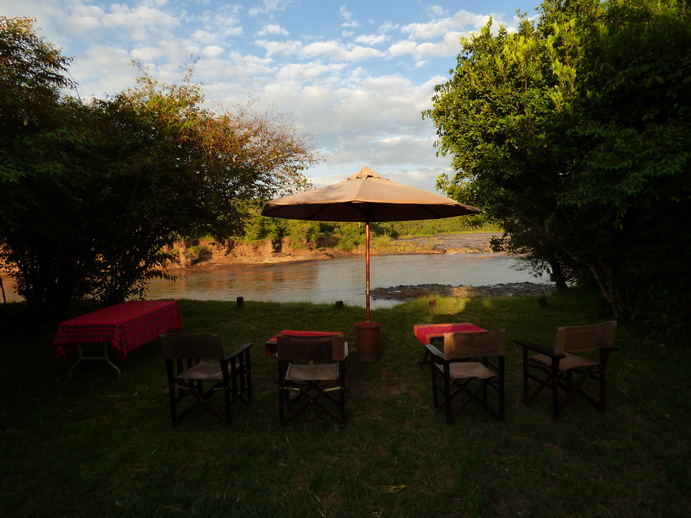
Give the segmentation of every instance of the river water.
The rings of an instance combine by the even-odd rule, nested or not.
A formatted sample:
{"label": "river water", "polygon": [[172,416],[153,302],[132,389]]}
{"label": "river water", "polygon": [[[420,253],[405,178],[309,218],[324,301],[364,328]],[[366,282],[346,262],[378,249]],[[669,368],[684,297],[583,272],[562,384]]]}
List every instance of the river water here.
{"label": "river water", "polygon": [[[285,302],[309,302],[328,303],[340,301],[350,305],[365,306],[365,261],[363,256],[337,259],[254,265],[240,265],[217,269],[185,271],[184,276],[173,282],[157,279],[151,282],[147,299],[236,300],[239,296],[247,300]],[[536,278],[528,272],[516,269],[519,263],[516,259],[500,254],[428,254],[371,256],[371,289],[406,285],[439,284],[476,286],[520,282],[549,283],[546,277]],[[371,299],[372,308],[390,307],[400,302],[395,300]],[[3,277],[8,302],[21,300],[10,288],[7,277]],[[452,247],[458,244],[447,240],[443,246]]]}
{"label": "river water", "polygon": [[[235,266],[227,269],[205,270],[196,271],[174,282],[159,280],[152,281],[148,298],[158,299],[162,298],[235,301],[237,297],[243,297],[247,300],[285,302],[329,302],[342,301],[347,304],[365,306],[365,262],[363,257],[248,266]],[[401,285],[443,284],[477,286],[517,282],[548,283],[546,278],[535,279],[529,272],[516,270],[517,261],[506,256],[493,254],[433,254],[429,255],[406,255],[372,256],[371,261],[371,289]],[[394,306],[400,301],[372,299],[371,308]]]}

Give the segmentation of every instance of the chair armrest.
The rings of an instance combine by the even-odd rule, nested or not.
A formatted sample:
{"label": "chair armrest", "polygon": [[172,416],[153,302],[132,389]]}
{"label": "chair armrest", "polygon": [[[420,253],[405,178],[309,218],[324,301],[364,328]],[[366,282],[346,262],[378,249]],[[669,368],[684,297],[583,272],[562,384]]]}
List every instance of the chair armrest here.
{"label": "chair armrest", "polygon": [[223,358],[226,362],[227,361],[239,355],[249,348],[254,344],[251,343],[247,343],[231,352]]}
{"label": "chair armrest", "polygon": [[524,348],[525,349],[529,349],[534,351],[545,355],[553,359],[560,359],[566,356],[563,354],[557,354],[552,350],[541,346],[533,342],[525,340],[514,340],[514,343]]}
{"label": "chair armrest", "polygon": [[444,354],[435,346],[430,344],[426,344],[425,346],[428,351],[436,358],[439,360],[445,360]]}

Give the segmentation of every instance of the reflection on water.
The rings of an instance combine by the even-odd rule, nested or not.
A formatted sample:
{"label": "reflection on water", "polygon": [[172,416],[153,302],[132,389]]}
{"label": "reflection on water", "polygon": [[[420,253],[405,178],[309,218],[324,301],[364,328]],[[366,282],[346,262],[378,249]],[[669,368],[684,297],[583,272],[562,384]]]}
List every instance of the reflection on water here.
{"label": "reflection on water", "polygon": [[[232,301],[241,296],[246,300],[288,302],[308,301],[313,302],[334,302],[340,300],[347,304],[365,306],[365,263],[362,257],[252,266],[236,266],[226,269],[188,272],[185,277],[173,282],[161,280],[154,280],[150,286],[149,299],[167,298],[207,300],[227,300]],[[467,285],[474,286],[515,282],[549,282],[545,277],[537,279],[527,272],[515,270],[516,260],[504,256],[487,254],[422,255],[374,256],[371,261],[371,288],[401,285],[436,284]],[[372,299],[372,308],[396,305],[397,301]]]}
{"label": "reflection on water", "polygon": [[[224,269],[187,271],[185,276],[174,282],[158,279],[151,282],[147,299],[235,300],[241,296],[247,300],[285,302],[331,302],[342,301],[350,305],[365,306],[365,262],[363,256],[341,259],[258,265],[240,265]],[[537,279],[527,272],[514,269],[517,261],[506,256],[487,254],[434,254],[430,255],[406,255],[374,256],[371,260],[371,288],[405,285],[434,284],[466,285],[473,286],[518,282],[549,282],[545,277]],[[398,301],[372,299],[372,308],[389,307],[395,305]],[[10,288],[7,278],[3,278],[8,302],[21,300]]]}

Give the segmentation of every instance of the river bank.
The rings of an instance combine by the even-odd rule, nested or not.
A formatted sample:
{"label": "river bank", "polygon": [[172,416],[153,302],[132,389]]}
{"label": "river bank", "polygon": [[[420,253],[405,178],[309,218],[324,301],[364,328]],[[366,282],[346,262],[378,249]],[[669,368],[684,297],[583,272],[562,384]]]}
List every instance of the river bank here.
{"label": "river bank", "polygon": [[[245,267],[268,267],[293,263],[352,258],[364,255],[364,247],[350,252],[344,252],[332,247],[323,247],[311,249],[304,247],[295,247],[288,240],[284,240],[277,248],[269,241],[250,243],[238,243],[226,248],[219,247],[212,243],[197,243],[203,247],[200,259],[189,265],[179,264],[170,272],[175,275],[185,275],[197,271],[214,271]],[[398,285],[374,288],[371,292],[373,300],[400,302],[411,299],[426,297],[488,297],[534,295],[544,296],[554,291],[553,285],[542,282],[515,282],[490,284],[480,286],[428,283],[413,285]],[[410,255],[414,254],[431,255],[466,255],[474,257],[501,256],[491,250],[490,241],[497,233],[476,233],[421,237],[384,241],[379,241],[372,251],[373,256]]]}
{"label": "river bank", "polygon": [[[334,303],[340,301],[347,305],[362,305],[365,301],[365,262],[363,257],[346,257],[332,260],[299,261],[243,265],[239,264],[228,268],[203,268],[180,271],[175,282],[158,279],[151,280],[148,296],[153,299],[178,299],[231,300],[241,297],[246,301]],[[377,309],[391,307],[408,299],[424,297],[516,296],[526,294],[544,293],[550,289],[548,279],[543,276],[536,278],[513,258],[505,254],[437,254],[372,256],[371,273],[372,307]]]}
{"label": "river bank", "polygon": [[[203,260],[172,268],[167,271],[178,279],[174,282],[157,279],[150,281],[148,298],[180,298],[227,299],[242,296],[249,300],[291,301],[295,300],[326,301],[342,299],[354,304],[363,301],[364,251],[340,252],[334,249],[307,250],[284,247],[278,252],[268,243],[237,246],[230,250],[197,242],[188,246],[188,257],[201,256]],[[411,299],[425,297],[495,297],[500,296],[545,295],[554,289],[544,277],[534,282],[527,272],[508,273],[509,265],[513,262],[507,255],[490,252],[490,239],[494,234],[482,233],[393,240],[396,253],[386,253],[381,247],[374,253],[372,299],[384,307]],[[5,288],[9,302],[23,300],[14,294],[11,279],[5,278]],[[305,290],[300,296],[294,292]]]}
{"label": "river bank", "polygon": [[[340,251],[332,240],[322,240],[314,245],[297,244],[287,237],[277,243],[267,240],[252,242],[230,242],[224,246],[211,240],[197,240],[175,243],[169,250],[178,256],[168,269],[173,275],[181,270],[196,269],[211,269],[231,267],[235,265],[260,265],[299,261],[326,260],[365,255],[364,245],[350,251]],[[393,240],[377,240],[371,247],[372,255],[430,254],[493,254],[489,241],[499,234],[493,233],[477,233],[422,237]]]}

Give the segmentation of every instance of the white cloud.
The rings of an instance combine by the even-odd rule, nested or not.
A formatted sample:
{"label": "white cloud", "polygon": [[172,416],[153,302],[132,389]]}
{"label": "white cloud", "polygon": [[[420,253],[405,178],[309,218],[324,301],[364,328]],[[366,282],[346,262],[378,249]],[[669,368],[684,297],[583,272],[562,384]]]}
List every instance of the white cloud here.
{"label": "white cloud", "polygon": [[426,6],[426,10],[432,17],[436,17],[437,18],[442,16],[446,16],[448,13],[444,8],[438,5],[429,5],[431,6]]}
{"label": "white cloud", "polygon": [[127,6],[120,4],[116,4],[111,7],[111,11],[102,18],[103,27],[110,29],[126,34],[135,41],[144,41],[155,40],[155,37],[162,33],[170,34],[175,29],[181,25],[179,20],[167,12],[142,6],[131,9]]}
{"label": "white cloud", "polygon": [[398,41],[390,46],[387,52],[389,55],[394,57],[407,55],[413,55],[417,48],[417,44],[413,41]]}
{"label": "white cloud", "polygon": [[362,44],[367,45],[374,45],[385,42],[387,40],[387,36],[383,34],[369,34],[367,35],[361,35],[356,37],[355,41]]}
{"label": "white cloud", "polygon": [[216,101],[228,97],[231,91],[235,99],[245,96],[249,93],[253,93],[262,87],[267,77],[275,76],[275,69],[271,59],[248,55],[234,51],[223,55],[223,59],[201,59],[197,64],[196,69],[197,73],[196,78],[204,82],[206,91],[212,92],[211,98]]}
{"label": "white cloud", "polygon": [[318,78],[328,77],[331,75],[340,73],[344,69],[344,65],[336,64],[329,65],[318,63],[311,63],[307,64],[289,64],[281,67],[275,77],[279,81],[301,82],[306,80],[313,81]]}
{"label": "white cloud", "polygon": [[91,31],[100,27],[101,27],[101,21],[105,13],[101,7],[97,6],[93,6],[77,5],[73,11],[71,18],[71,21],[80,32],[85,31]]}
{"label": "white cloud", "polygon": [[328,41],[323,41],[312,43],[303,47],[300,53],[303,58],[328,57],[331,59],[349,61],[359,61],[384,56],[380,51],[368,47],[358,46],[347,47],[337,40],[332,40]]}
{"label": "white cloud", "polygon": [[353,15],[351,11],[343,4],[340,8],[339,13],[343,21],[342,20],[341,27],[349,27],[351,28],[359,26],[357,22],[353,20]]}
{"label": "white cloud", "polygon": [[[132,0],[0,0],[0,11],[7,16],[37,16],[42,37],[65,49],[65,55],[76,57],[70,69],[83,97],[111,95],[132,86],[139,71],[129,63],[133,57],[151,69],[152,76],[162,81],[179,82],[192,57],[198,58],[194,80],[202,83],[205,96],[212,107],[221,102],[227,108],[253,101],[258,109],[287,113],[302,130],[312,135],[326,162],[307,172],[323,180],[339,181],[367,165],[394,180],[432,190],[437,174],[448,171],[448,159],[435,157],[433,123],[421,119],[421,112],[430,107],[434,86],[449,79],[445,75],[459,51],[459,37],[487,23],[488,15],[447,8],[455,2],[442,0],[426,7],[416,0],[399,2],[385,8],[362,0],[351,0],[347,5],[289,0],[267,0],[245,4],[210,1]],[[366,13],[366,29],[360,27],[354,13]]]}
{"label": "white cloud", "polygon": [[241,5],[232,4],[228,4],[213,10],[208,9],[198,14],[188,14],[181,17],[185,26],[195,26],[200,23],[205,31],[214,34],[218,39],[231,38],[241,36],[244,32],[241,15],[242,9]]}
{"label": "white cloud", "polygon": [[206,47],[202,50],[202,56],[209,58],[215,58],[220,56],[224,54],[225,50],[221,46],[215,45],[211,45]]}
{"label": "white cloud", "polygon": [[131,53],[132,58],[143,63],[147,63],[157,61],[162,55],[162,50],[158,47],[147,46],[135,49]]}
{"label": "white cloud", "polygon": [[420,66],[433,58],[456,56],[460,50],[460,38],[486,24],[489,19],[488,16],[475,14],[464,11],[458,11],[455,15],[427,22],[413,23],[403,26],[400,32],[408,37],[408,39],[394,42],[387,50],[387,55],[391,57],[400,57],[411,56],[415,61],[416,66]]}
{"label": "white cloud", "polygon": [[422,59],[447,56],[456,56],[460,51],[460,39],[463,33],[457,32],[450,32],[445,34],[442,41],[432,43],[426,42],[418,45],[412,55],[417,59]]}
{"label": "white cloud", "polygon": [[138,72],[131,64],[131,55],[126,50],[103,45],[93,45],[81,55],[79,60],[75,60],[70,68],[71,74],[79,83],[78,88],[79,95],[83,98],[102,98],[106,95],[125,90],[133,85]]}
{"label": "white cloud", "polygon": [[255,44],[260,47],[264,48],[268,56],[278,56],[289,57],[298,55],[304,45],[299,41],[281,41],[283,42],[268,40],[256,40]]}
{"label": "white cloud", "polygon": [[270,34],[287,35],[290,33],[279,24],[268,24],[263,27],[258,33],[259,36]]}
{"label": "white cloud", "polygon": [[352,19],[352,12],[348,10],[347,6],[343,5],[341,5],[339,10],[340,16],[346,21],[351,21]]}
{"label": "white cloud", "polygon": [[452,17],[442,18],[428,22],[420,23],[412,23],[402,27],[401,32],[409,35],[412,39],[427,40],[431,40],[439,38],[450,32],[466,32],[478,29],[484,25],[489,21],[489,16],[470,13],[462,10],[455,13]]}
{"label": "white cloud", "polygon": [[248,12],[250,16],[271,15],[275,13],[284,11],[295,3],[291,0],[263,0],[262,5],[258,7],[251,8]]}

